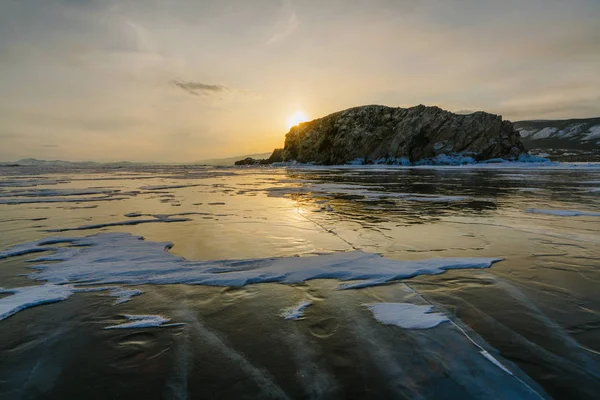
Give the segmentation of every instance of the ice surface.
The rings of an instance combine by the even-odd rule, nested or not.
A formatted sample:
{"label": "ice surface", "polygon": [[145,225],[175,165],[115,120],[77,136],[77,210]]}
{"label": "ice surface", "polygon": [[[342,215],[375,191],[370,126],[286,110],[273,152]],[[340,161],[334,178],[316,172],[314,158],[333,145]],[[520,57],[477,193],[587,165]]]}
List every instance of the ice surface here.
{"label": "ice surface", "polygon": [[[0,299],[6,313],[12,314],[37,303],[31,303],[25,294],[39,291],[40,303],[63,300],[77,291],[98,291],[110,290],[109,295],[118,298],[115,304],[128,301],[134,296],[141,294],[140,290],[113,286],[93,287],[86,290],[84,286],[117,284],[130,285],[153,284],[185,284],[240,287],[250,284],[273,282],[288,284],[294,284],[314,279],[335,279],[352,282],[340,285],[339,289],[355,289],[384,284],[391,281],[405,279],[424,274],[439,274],[451,269],[474,268],[487,268],[502,258],[436,258],[411,261],[398,261],[387,259],[377,254],[354,251],[304,257],[288,257],[257,259],[209,261],[190,261],[163,251],[173,246],[169,244],[145,241],[140,237],[124,233],[105,233],[81,238],[51,238],[18,245],[0,253],[1,259],[39,251],[54,251],[50,254],[30,260],[37,271],[28,275],[31,279],[47,281],[47,285],[26,288],[10,289],[15,295]],[[300,303],[295,309],[290,310],[290,316],[299,315],[309,304]],[[70,246],[50,246],[69,242]]]}
{"label": "ice surface", "polygon": [[132,321],[127,323],[105,327],[104,329],[131,329],[138,328],[161,327],[166,327],[179,326],[184,325],[179,323],[177,324],[165,324],[171,320],[163,317],[159,315],[123,315],[126,319]]}
{"label": "ice surface", "polygon": [[71,285],[65,285],[43,284],[45,285],[32,286],[7,289],[0,288],[0,293],[12,293],[12,295],[6,297],[0,298],[0,320],[5,319],[25,309],[39,305],[61,301],[65,300],[75,293]]}
{"label": "ice surface", "polygon": [[482,349],[480,352],[483,356],[495,365],[501,369],[505,372],[510,375],[514,374],[505,367],[494,357],[487,351]]}
{"label": "ice surface", "polygon": [[297,320],[304,316],[304,310],[312,304],[312,302],[308,300],[302,300],[296,305],[286,310],[282,313],[282,317],[289,320]]}
{"label": "ice surface", "polygon": [[593,212],[574,210],[569,210],[547,209],[539,209],[532,208],[524,210],[528,213],[541,214],[567,217],[568,216],[587,216],[600,217],[600,212]]}
{"label": "ice surface", "polygon": [[296,187],[273,187],[265,189],[271,197],[280,197],[291,194],[302,193],[317,193],[329,196],[333,194],[340,195],[361,196],[370,199],[395,199],[405,201],[432,202],[458,202],[470,200],[493,201],[489,199],[479,199],[468,196],[427,195],[416,193],[407,193],[389,192],[383,191],[384,187],[380,186],[372,186],[345,184],[339,184],[323,183],[319,184],[315,183]]}
{"label": "ice surface", "polygon": [[[117,283],[134,285],[145,284],[191,284],[240,287],[249,284],[272,282],[294,284],[313,279],[336,279],[355,282],[339,286],[346,289],[380,285],[390,281],[409,278],[425,274],[440,274],[450,269],[473,268],[487,268],[502,258],[436,258],[411,261],[399,261],[387,259],[377,254],[354,251],[315,256],[213,261],[190,261],[163,251],[172,244],[145,241],[140,237],[124,233],[105,233],[77,239],[70,239],[74,246],[56,248],[54,254],[38,258],[33,262],[48,261],[57,261],[56,263],[33,266],[40,271],[28,275],[33,279],[44,280],[53,283],[113,284]],[[6,253],[10,255],[11,248]]]}
{"label": "ice surface", "polygon": [[16,245],[5,251],[0,251],[0,259],[17,256],[24,255],[32,253],[48,251],[55,248],[46,245],[65,243],[70,243],[76,240],[72,238],[47,238],[41,240],[30,242],[23,244]]}
{"label": "ice surface", "polygon": [[109,296],[114,297],[118,297],[114,304],[116,305],[130,301],[132,297],[137,296],[144,292],[138,289],[133,289],[116,287],[109,292]]}
{"label": "ice surface", "polygon": [[114,194],[120,192],[119,190],[112,189],[92,188],[87,189],[50,189],[28,190],[14,190],[7,192],[0,192],[0,197],[47,197],[70,196],[106,194]]}
{"label": "ice surface", "polygon": [[33,187],[41,185],[56,185],[59,183],[64,183],[68,181],[61,181],[50,179],[41,178],[39,179],[20,179],[0,180],[0,187]]}
{"label": "ice surface", "polygon": [[151,223],[164,223],[183,222],[192,221],[188,218],[168,218],[170,217],[163,218],[157,217],[153,219],[130,220],[96,224],[86,225],[81,226],[72,228],[62,228],[45,230],[48,232],[57,232],[74,231],[85,230],[98,229],[107,227],[118,226],[126,226],[142,224]]}
{"label": "ice surface", "polygon": [[432,312],[433,306],[429,305],[417,305],[409,303],[378,303],[368,307],[378,321],[387,325],[395,325],[407,329],[427,329],[435,327],[440,324],[449,321],[447,317],[440,313],[436,313]]}
{"label": "ice surface", "polygon": [[0,204],[14,205],[21,204],[53,203],[78,203],[82,202],[105,201],[115,201],[127,199],[127,197],[100,196],[98,197],[72,197],[49,197],[39,198],[15,199],[0,199]]}
{"label": "ice surface", "polygon": [[[467,196],[411,196],[407,197],[404,197],[403,200],[413,201],[428,202],[457,202],[464,201],[472,199],[471,197]],[[479,199],[477,200],[494,201],[489,199]]]}
{"label": "ice surface", "polygon": [[202,186],[207,186],[204,184],[173,184],[171,185],[165,185],[143,186],[139,188],[142,190],[159,190],[174,189],[191,187]]}

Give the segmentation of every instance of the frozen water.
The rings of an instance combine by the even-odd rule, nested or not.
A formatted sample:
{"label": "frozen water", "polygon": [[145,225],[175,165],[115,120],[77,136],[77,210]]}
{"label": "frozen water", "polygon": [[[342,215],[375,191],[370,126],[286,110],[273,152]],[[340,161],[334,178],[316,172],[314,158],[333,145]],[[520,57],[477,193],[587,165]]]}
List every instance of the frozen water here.
{"label": "frozen water", "polygon": [[308,300],[302,300],[296,305],[286,310],[282,314],[282,318],[290,320],[295,320],[299,319],[304,316],[304,310],[312,304],[312,302]]}
{"label": "frozen water", "polygon": [[[56,284],[100,285],[113,284],[137,285],[144,284],[184,284],[239,287],[251,284],[273,282],[293,284],[315,279],[335,279],[354,282],[340,285],[339,289],[355,289],[379,285],[392,281],[427,274],[439,274],[451,269],[474,268],[487,268],[502,258],[438,258],[410,261],[389,260],[377,254],[355,251],[305,257],[299,257],[211,261],[190,261],[163,251],[172,244],[143,241],[141,237],[123,233],[106,233],[80,238],[50,239],[15,246],[3,252],[4,258],[34,252],[38,247],[45,251],[52,249],[54,253],[31,260],[37,272],[29,274],[30,278]],[[110,295],[118,297],[117,303],[128,301],[134,296],[140,294],[139,290],[122,289],[112,288]],[[72,243],[69,247],[50,247],[50,243]],[[294,311],[300,314],[307,305]],[[47,261],[54,262],[49,264],[38,264]],[[73,288],[69,286],[69,293],[73,293]]]}
{"label": "frozen water", "polygon": [[593,212],[573,210],[563,210],[543,209],[539,209],[531,208],[525,210],[527,213],[540,214],[568,217],[573,216],[585,216],[600,217],[600,212]]}
{"label": "frozen water", "polygon": [[124,288],[116,287],[109,292],[109,296],[114,297],[118,297],[114,304],[116,305],[130,301],[132,297],[140,295],[143,293],[141,290],[137,289]]}
{"label": "frozen water", "polygon": [[440,324],[449,321],[447,317],[440,313],[436,313],[432,312],[433,306],[427,305],[417,305],[409,303],[378,303],[368,307],[378,321],[387,325],[395,325],[407,329],[429,329],[435,327]]}
{"label": "frozen water", "polygon": [[25,309],[44,304],[62,301],[74,294],[73,288],[69,285],[63,285],[46,284],[42,285],[22,287],[9,289],[4,289],[0,288],[0,293],[12,293],[9,296],[0,298],[0,320],[5,319]]}
{"label": "frozen water", "polygon": [[15,199],[0,199],[0,204],[14,205],[23,204],[50,203],[79,203],[84,202],[107,201],[117,201],[126,199],[126,197],[109,196],[89,197],[72,197],[49,197],[37,198]]}
{"label": "frozen water", "polygon": [[122,315],[128,320],[132,322],[123,323],[123,324],[108,326],[103,329],[133,329],[138,328],[161,327],[166,327],[179,326],[183,324],[165,324],[171,320],[163,317],[159,315]]}
{"label": "frozen water", "polygon": [[[251,284],[273,282],[292,284],[314,279],[335,279],[355,282],[339,286],[344,289],[381,285],[387,282],[427,274],[439,274],[451,269],[476,268],[486,268],[503,258],[435,258],[410,261],[399,261],[387,259],[377,254],[355,251],[305,257],[289,257],[237,260],[205,261],[189,261],[164,251],[170,244],[145,241],[140,237],[124,233],[106,233],[68,240],[75,246],[56,248],[53,255],[38,258],[32,262],[57,261],[51,264],[38,264],[32,267],[39,271],[29,275],[32,279],[43,280],[53,283],[108,284],[112,283],[131,284],[190,284],[239,287]],[[20,247],[31,249],[38,243],[34,242]],[[11,254],[11,248],[5,254]]]}
{"label": "frozen water", "polygon": [[185,222],[192,220],[188,218],[181,218],[157,217],[154,219],[150,219],[130,220],[113,222],[96,224],[86,225],[81,226],[72,228],[67,228],[49,229],[45,231],[50,232],[57,232],[74,231],[87,230],[98,229],[115,226],[127,226],[151,223],[162,223]]}

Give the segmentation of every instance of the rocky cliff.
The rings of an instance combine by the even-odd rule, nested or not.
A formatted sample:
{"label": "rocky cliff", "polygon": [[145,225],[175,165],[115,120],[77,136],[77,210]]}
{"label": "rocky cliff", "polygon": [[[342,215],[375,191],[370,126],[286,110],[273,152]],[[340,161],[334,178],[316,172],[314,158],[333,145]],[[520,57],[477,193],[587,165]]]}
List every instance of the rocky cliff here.
{"label": "rocky cliff", "polygon": [[368,162],[404,158],[413,162],[438,156],[459,154],[472,156],[476,161],[496,158],[515,159],[525,151],[519,135],[511,122],[502,120],[501,116],[480,112],[467,115],[458,115],[435,107],[419,106],[408,108],[397,108],[375,105],[347,109],[309,122],[302,123],[292,128],[286,136],[283,157],[284,161],[312,162],[329,165],[334,164],[344,164],[351,160],[362,159]]}

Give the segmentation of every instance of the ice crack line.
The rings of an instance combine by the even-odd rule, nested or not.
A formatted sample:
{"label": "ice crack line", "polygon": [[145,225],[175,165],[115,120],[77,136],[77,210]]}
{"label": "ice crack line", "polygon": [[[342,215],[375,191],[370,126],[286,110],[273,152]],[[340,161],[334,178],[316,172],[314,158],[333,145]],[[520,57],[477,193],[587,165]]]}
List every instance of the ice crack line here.
{"label": "ice crack line", "polygon": [[354,250],[361,250],[361,249],[355,246],[347,240],[342,237],[337,233],[335,231],[324,226],[320,223],[301,213],[299,207],[296,207],[296,211],[298,215],[313,223],[317,225],[327,232],[332,234],[344,242]]}

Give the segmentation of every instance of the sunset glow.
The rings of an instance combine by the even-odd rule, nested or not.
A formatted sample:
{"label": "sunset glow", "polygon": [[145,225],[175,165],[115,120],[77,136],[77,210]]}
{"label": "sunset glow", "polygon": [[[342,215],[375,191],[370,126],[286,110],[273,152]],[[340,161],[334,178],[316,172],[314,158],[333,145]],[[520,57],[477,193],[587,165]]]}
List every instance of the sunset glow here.
{"label": "sunset glow", "polygon": [[289,117],[288,122],[287,120],[288,128],[289,129],[303,122],[305,122],[309,120],[308,116],[303,112],[301,111],[297,111],[296,113]]}

